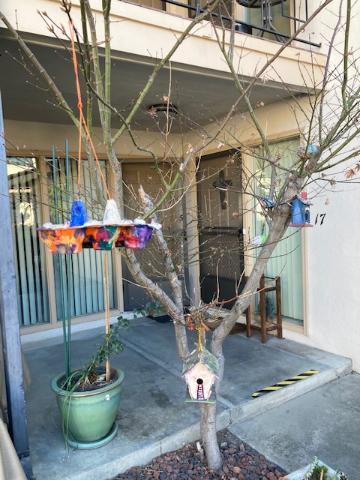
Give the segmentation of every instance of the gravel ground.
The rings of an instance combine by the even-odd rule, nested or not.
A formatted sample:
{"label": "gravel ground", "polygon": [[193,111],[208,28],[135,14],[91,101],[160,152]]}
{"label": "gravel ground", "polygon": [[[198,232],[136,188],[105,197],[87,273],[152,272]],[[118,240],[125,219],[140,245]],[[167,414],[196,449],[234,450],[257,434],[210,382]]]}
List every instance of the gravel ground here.
{"label": "gravel ground", "polygon": [[229,480],[275,480],[281,478],[286,474],[281,468],[267,460],[264,456],[260,454],[245,443],[238,439],[228,431],[224,430],[218,434],[224,461],[221,472],[215,472],[207,468],[203,460],[203,454],[198,451],[195,443],[190,444],[176,451],[165,454],[156,458],[146,466],[140,467],[133,467],[124,473],[117,476],[111,480]]}

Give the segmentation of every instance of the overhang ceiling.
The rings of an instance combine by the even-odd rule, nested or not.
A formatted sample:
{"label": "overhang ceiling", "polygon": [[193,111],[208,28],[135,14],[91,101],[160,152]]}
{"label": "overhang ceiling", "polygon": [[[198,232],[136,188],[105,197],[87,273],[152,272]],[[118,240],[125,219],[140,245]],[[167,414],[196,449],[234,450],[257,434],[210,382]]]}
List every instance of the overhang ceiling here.
{"label": "overhang ceiling", "polygon": [[[174,131],[180,131],[209,123],[224,116],[235,102],[238,94],[233,82],[227,73],[191,69],[184,65],[177,64],[160,72],[154,85],[146,96],[143,106],[136,116],[132,126],[135,130],[157,130],[158,128],[154,120],[146,111],[147,106],[161,102],[163,97],[168,95],[171,80],[171,99],[181,113],[174,122]],[[57,107],[53,97],[24,56],[14,40],[7,38],[3,30],[0,34],[0,88],[2,93],[4,117],[8,119],[63,124],[70,122],[66,113]],[[112,76],[111,93],[113,105],[125,115],[144,86],[153,68],[149,59],[127,56],[117,52],[112,61]],[[29,40],[32,51],[47,70],[71,106],[76,107],[74,76],[69,53],[60,46],[41,44],[41,38]],[[283,87],[265,85],[261,84],[252,89],[251,98],[253,105],[262,102],[267,105],[290,97],[289,90]],[[99,125],[99,118],[96,112],[94,121],[95,125]],[[240,103],[239,110],[246,110],[245,105]],[[116,126],[119,122],[115,117],[112,124]]]}

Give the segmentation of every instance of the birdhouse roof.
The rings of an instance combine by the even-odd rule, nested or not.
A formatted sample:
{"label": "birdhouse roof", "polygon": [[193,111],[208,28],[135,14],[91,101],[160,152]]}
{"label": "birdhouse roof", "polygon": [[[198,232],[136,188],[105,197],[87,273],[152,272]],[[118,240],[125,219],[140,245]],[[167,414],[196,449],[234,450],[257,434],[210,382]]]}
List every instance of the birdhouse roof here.
{"label": "birdhouse roof", "polygon": [[292,199],[294,200],[296,199],[300,201],[303,205],[308,206],[312,205],[311,204],[308,200],[305,200],[298,195],[297,195]]}
{"label": "birdhouse roof", "polygon": [[200,363],[204,365],[213,373],[217,375],[219,368],[219,364],[217,358],[207,350],[203,349],[204,350],[200,351],[194,350],[185,360],[183,366],[182,374],[184,374],[194,367],[196,364]]}

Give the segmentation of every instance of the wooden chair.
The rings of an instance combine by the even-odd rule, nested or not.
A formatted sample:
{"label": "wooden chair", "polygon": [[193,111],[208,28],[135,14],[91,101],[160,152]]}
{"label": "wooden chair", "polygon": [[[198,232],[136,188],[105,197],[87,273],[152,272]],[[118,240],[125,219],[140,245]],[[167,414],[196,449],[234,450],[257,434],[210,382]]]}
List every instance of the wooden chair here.
{"label": "wooden chair", "polygon": [[[281,300],[281,280],[279,276],[274,278],[266,277],[263,275],[260,280],[259,288],[257,290],[259,293],[259,301],[260,323],[261,340],[264,344],[267,340],[268,332],[275,330],[277,330],[277,338],[283,338],[282,325]],[[276,324],[267,325],[266,302],[266,293],[270,292],[275,290],[276,306]],[[252,334],[252,308],[250,304],[245,313],[246,315],[246,334],[249,338]],[[274,284],[266,287],[266,279],[271,280]]]}

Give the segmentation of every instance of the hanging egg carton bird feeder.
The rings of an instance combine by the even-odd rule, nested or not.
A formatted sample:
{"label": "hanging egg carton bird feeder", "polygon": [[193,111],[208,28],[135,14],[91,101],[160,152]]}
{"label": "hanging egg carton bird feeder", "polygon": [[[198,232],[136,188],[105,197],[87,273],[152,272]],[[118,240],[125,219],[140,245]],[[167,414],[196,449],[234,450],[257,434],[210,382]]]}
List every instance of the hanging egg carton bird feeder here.
{"label": "hanging egg carton bird feeder", "polygon": [[307,199],[307,192],[301,192],[300,196],[296,196],[292,199],[291,204],[291,221],[289,226],[294,227],[310,227],[314,226],[310,224],[310,204]]}
{"label": "hanging egg carton bird feeder", "polygon": [[[70,254],[81,252],[83,248],[92,248],[96,250],[110,250],[116,247],[122,247],[134,249],[143,249],[151,238],[154,229],[160,229],[161,225],[154,223],[148,224],[139,218],[134,221],[122,220],[115,200],[111,199],[105,178],[102,172],[94,144],[82,110],[82,101],[74,39],[74,30],[72,27],[71,36],[73,59],[79,114],[79,125],[78,132],[79,136],[78,149],[77,189],[78,199],[73,201],[70,214],[70,222],[60,225],[54,225],[49,223],[38,229],[40,238],[52,253]],[[100,177],[103,182],[104,189],[107,193],[108,198],[102,222],[89,220],[84,202],[80,200],[81,178],[82,142],[82,130],[83,128],[88,143],[92,151]],[[53,151],[53,164],[54,180],[57,174],[55,151]],[[67,171],[67,183],[70,178]],[[68,153],[65,158],[68,162]],[[56,195],[55,197],[55,209],[56,207]]]}
{"label": "hanging egg carton bird feeder", "polygon": [[185,360],[183,366],[182,374],[188,387],[188,394],[187,402],[204,403],[215,403],[215,393],[212,392],[212,388],[218,376],[219,368],[219,364],[217,358],[206,349],[204,348],[200,351],[195,349]]}
{"label": "hanging egg carton bird feeder", "polygon": [[88,220],[85,204],[80,200],[74,200],[71,209],[70,222],[60,225],[55,225],[48,223],[38,229],[40,238],[52,253],[56,253],[69,254],[82,252],[82,248],[92,248],[95,250],[110,250],[116,247],[122,247],[134,249],[143,249],[151,238],[154,229],[160,229],[162,226],[156,223],[147,224],[143,219],[135,219],[134,221],[121,219],[115,200],[109,199],[107,202],[104,214],[103,221]]}

